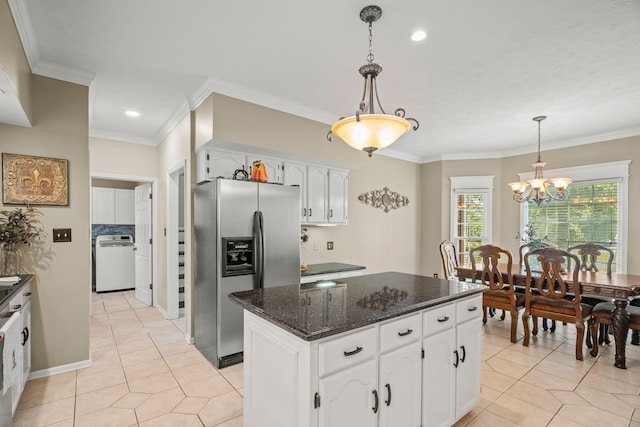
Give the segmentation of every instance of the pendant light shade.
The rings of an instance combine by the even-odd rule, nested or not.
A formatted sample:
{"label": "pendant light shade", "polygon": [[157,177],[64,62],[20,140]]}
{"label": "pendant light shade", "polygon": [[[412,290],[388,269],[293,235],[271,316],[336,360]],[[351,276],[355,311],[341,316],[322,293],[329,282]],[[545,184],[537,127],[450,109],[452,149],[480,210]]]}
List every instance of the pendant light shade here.
{"label": "pendant light shade", "polygon": [[[417,130],[419,126],[418,121],[412,118],[405,118],[405,109],[397,108],[394,115],[386,114],[382,107],[378,98],[376,79],[382,70],[381,66],[373,61],[374,57],[372,53],[372,23],[377,21],[382,15],[382,11],[377,5],[364,7],[360,13],[360,19],[369,24],[369,53],[367,57],[368,63],[360,67],[359,72],[365,80],[365,84],[362,99],[354,116],[343,118],[334,123],[326,138],[331,141],[333,135],[336,135],[353,148],[367,152],[370,158],[374,151],[385,148],[394,143],[398,138],[411,130]],[[381,114],[374,111],[375,103],[379,107]]]}

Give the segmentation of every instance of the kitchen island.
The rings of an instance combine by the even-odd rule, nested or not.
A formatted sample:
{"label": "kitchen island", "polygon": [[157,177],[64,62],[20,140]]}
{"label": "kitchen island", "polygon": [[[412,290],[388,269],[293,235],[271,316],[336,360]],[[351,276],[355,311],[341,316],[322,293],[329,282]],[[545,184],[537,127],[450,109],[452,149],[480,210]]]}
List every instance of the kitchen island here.
{"label": "kitchen island", "polygon": [[421,426],[451,425],[471,410],[478,400],[480,389],[479,379],[483,285],[391,272],[300,285],[286,286],[234,293],[229,297],[244,308],[244,426],[259,426]]}

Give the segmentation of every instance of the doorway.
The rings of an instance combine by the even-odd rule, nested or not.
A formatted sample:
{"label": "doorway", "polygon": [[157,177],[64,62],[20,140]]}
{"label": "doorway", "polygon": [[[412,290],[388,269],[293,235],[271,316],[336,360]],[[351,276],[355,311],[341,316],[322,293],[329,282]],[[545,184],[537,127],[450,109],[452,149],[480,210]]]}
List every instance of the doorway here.
{"label": "doorway", "polygon": [[169,170],[167,178],[167,226],[166,230],[167,244],[167,309],[166,314],[168,319],[176,319],[185,315],[185,305],[187,288],[185,284],[185,259],[187,259],[185,240],[185,190],[184,177],[185,165],[184,161]]}

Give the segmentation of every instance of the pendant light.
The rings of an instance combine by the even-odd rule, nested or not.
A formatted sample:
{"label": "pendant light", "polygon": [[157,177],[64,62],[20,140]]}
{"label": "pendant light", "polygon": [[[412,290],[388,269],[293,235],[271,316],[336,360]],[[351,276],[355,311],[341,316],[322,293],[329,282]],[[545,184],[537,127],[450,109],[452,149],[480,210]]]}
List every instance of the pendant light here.
{"label": "pendant light", "polygon": [[[385,148],[392,144],[400,137],[412,129],[417,130],[419,126],[418,121],[412,118],[405,118],[405,110],[401,108],[395,110],[394,115],[386,114],[380,103],[378,96],[376,79],[382,70],[380,65],[373,62],[374,58],[372,51],[372,24],[382,17],[382,9],[374,4],[361,9],[360,18],[363,22],[368,23],[369,33],[369,52],[367,56],[367,63],[359,68],[359,72],[365,80],[363,96],[355,115],[341,119],[334,123],[326,138],[332,142],[332,135],[336,135],[352,147],[367,152],[370,158],[374,151]],[[382,113],[376,113],[373,108],[376,103]]]}
{"label": "pendant light", "polygon": [[[513,182],[508,184],[514,193],[513,199],[520,203],[532,201],[539,205],[543,202],[548,202],[554,200],[562,200],[566,199],[566,195],[565,191],[571,182],[570,178],[553,178],[548,180],[543,177],[543,168],[547,163],[541,161],[540,148],[540,125],[543,120],[547,118],[546,116],[537,116],[532,119],[538,123],[538,152],[537,161],[531,165],[534,167],[534,178],[525,182]],[[552,187],[555,191],[555,194],[549,191]]]}

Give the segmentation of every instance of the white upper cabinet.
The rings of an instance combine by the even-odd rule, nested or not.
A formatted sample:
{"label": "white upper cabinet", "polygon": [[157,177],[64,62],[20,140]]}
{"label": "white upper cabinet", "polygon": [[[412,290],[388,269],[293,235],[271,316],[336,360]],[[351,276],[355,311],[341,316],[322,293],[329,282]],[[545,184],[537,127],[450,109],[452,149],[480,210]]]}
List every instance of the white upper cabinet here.
{"label": "white upper cabinet", "polygon": [[134,190],[92,187],[92,224],[114,224],[131,225],[135,224]]}
{"label": "white upper cabinet", "polygon": [[301,223],[307,223],[307,165],[302,163],[284,161],[284,185],[295,186],[300,187],[300,204],[299,211]]}
{"label": "white upper cabinet", "polygon": [[329,169],[328,173],[329,185],[329,208],[328,221],[329,223],[346,224],[347,220],[348,204],[347,200],[348,188],[348,172],[343,170]]}
{"label": "white upper cabinet", "polygon": [[311,224],[320,223],[328,223],[328,217],[328,169],[315,166],[308,166],[307,186],[308,213],[307,211],[307,223]]}
{"label": "white upper cabinet", "polygon": [[198,183],[213,180],[218,177],[232,178],[236,170],[243,169],[249,174],[249,170],[246,166],[246,157],[245,153],[241,153],[222,150],[202,150],[197,153],[196,161],[197,165],[196,172],[196,179]]}
{"label": "white upper cabinet", "polygon": [[246,157],[247,161],[247,168],[249,171],[250,176],[254,161],[258,160],[262,162],[265,168],[267,175],[267,182],[272,183],[277,183],[281,184],[284,183],[284,161],[280,159],[273,158],[248,154]]}

